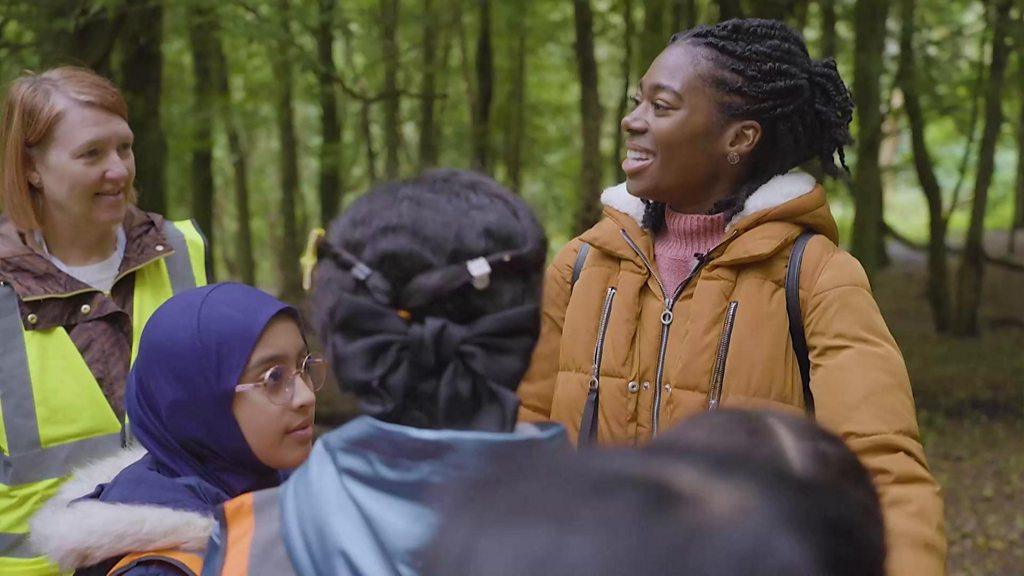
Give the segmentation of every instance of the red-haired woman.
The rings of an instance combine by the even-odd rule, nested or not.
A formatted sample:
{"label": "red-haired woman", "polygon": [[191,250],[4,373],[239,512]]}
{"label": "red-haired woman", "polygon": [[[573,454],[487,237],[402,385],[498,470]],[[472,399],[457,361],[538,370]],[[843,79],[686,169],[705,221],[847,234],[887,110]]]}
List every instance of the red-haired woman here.
{"label": "red-haired woman", "polygon": [[33,552],[29,545],[28,520],[43,502],[55,493],[72,468],[84,462],[115,453],[127,439],[124,423],[124,383],[144,324],[152,312],[174,292],[207,283],[205,241],[192,222],[171,222],[135,207],[133,137],[123,96],[110,81],[84,68],[60,67],[38,74],[28,73],[16,79],[7,90],[0,127],[0,308],[0,511],[0,573],[23,576],[56,574],[56,567]]}

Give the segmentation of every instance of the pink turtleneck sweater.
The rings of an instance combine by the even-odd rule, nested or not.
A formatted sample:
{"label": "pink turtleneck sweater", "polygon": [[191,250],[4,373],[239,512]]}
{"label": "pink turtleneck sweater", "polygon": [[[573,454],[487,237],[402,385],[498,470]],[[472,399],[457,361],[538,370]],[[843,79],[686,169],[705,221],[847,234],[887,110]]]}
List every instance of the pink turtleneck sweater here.
{"label": "pink turtleneck sweater", "polygon": [[710,215],[677,213],[666,207],[665,212],[665,225],[656,235],[654,240],[655,262],[660,276],[670,296],[689,275],[698,263],[697,254],[705,254],[719,244],[725,235],[726,219],[724,213]]}

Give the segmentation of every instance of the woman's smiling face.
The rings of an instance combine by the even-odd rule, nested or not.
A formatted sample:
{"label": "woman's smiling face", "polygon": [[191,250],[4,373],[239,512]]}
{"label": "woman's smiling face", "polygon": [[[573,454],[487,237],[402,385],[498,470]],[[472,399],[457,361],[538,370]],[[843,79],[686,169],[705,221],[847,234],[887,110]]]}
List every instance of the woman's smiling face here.
{"label": "woman's smiling face", "polygon": [[719,96],[700,73],[703,66],[713,65],[701,54],[701,50],[683,43],[669,45],[658,57],[641,80],[634,101],[636,106],[620,123],[625,134],[626,156],[622,164],[630,194],[644,199],[666,203],[679,211],[700,211],[710,208],[722,183],[736,179],[739,167],[730,165],[727,159],[736,142],[736,123],[726,120],[720,112]]}

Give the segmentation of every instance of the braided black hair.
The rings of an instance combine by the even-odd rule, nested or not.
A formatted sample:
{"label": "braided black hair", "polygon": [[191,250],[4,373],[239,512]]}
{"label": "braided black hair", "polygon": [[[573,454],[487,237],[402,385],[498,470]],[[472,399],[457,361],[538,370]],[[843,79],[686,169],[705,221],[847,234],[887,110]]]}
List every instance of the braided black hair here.
{"label": "braided black hair", "polygon": [[[812,60],[801,36],[781,21],[760,19],[733,19],[710,26],[702,25],[672,36],[668,46],[681,43],[700,48],[710,63],[702,72],[716,92],[722,96],[721,111],[725,118],[755,120],[762,126],[762,138],[752,157],[753,165],[750,177],[733,196],[715,206],[714,211],[733,215],[741,211],[746,200],[753,192],[773,177],[816,159],[827,176],[839,177],[841,168],[849,172],[845,162],[844,147],[853,141],[849,131],[854,106],[852,98],[837,69],[834,59]],[[658,231],[664,223],[664,203],[648,201],[644,221],[645,228]],[[839,166],[834,161],[838,153]]]}

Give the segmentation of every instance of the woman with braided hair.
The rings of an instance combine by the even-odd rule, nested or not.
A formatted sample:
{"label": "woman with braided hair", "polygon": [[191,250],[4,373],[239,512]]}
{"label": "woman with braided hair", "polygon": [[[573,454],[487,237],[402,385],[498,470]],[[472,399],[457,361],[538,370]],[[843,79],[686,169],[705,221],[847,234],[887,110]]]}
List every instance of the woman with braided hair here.
{"label": "woman with braided hair", "polygon": [[921,446],[909,378],[902,356],[882,318],[860,263],[837,246],[838,232],[822,187],[801,166],[834,178],[845,168],[844,147],[851,142],[852,99],[832,60],[813,60],[799,34],[778,21],[745,19],[698,27],[674,36],[640,81],[633,109],[623,120],[626,182],[603,192],[603,220],[565,246],[549,267],[545,282],[541,337],[520,390],[522,419],[562,422],[579,443],[639,444],[685,417],[722,406],[806,412],[843,439],[862,460],[878,487],[887,527],[889,573],[904,576],[943,574],[945,554],[942,502]]}

